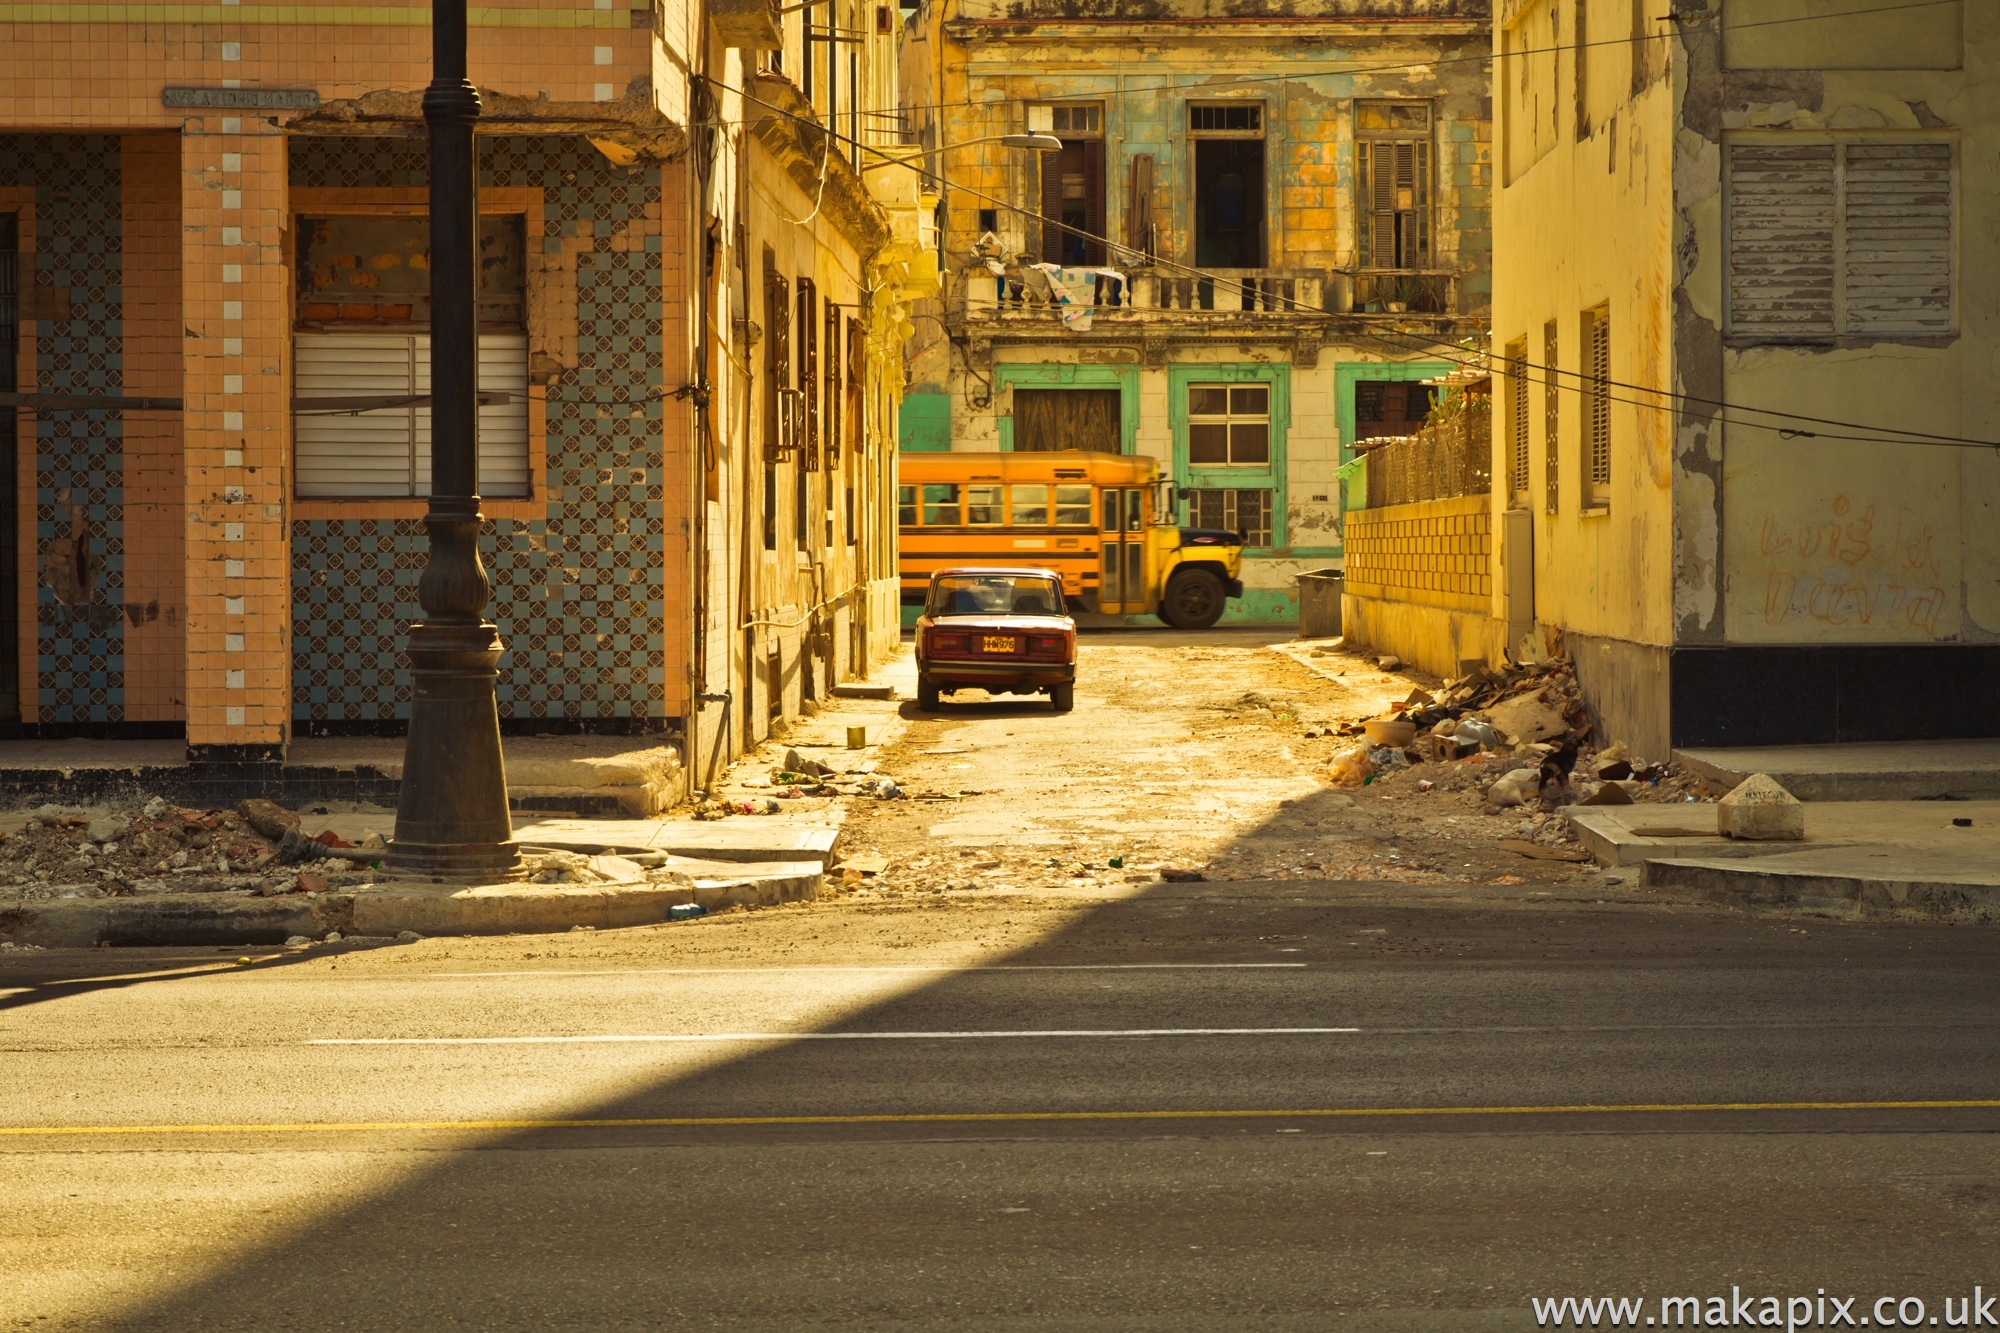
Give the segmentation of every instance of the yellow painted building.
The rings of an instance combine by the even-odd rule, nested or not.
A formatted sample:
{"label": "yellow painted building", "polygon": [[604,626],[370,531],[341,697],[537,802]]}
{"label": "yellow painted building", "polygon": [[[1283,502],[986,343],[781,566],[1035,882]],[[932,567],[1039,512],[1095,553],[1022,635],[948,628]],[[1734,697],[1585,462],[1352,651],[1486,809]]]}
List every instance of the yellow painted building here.
{"label": "yellow painted building", "polygon": [[2000,135],[2000,11],[1978,3],[1883,0],[1861,9],[1831,0],[1718,0],[1674,10],[1618,0],[1510,0],[1496,22],[1495,368],[1494,525],[1503,559],[1533,566],[1533,583],[1495,605],[1502,619],[1559,630],[1607,731],[1651,757],[1681,745],[1850,741],[2000,734],[2000,456],[1993,353],[2000,272],[1988,259]]}

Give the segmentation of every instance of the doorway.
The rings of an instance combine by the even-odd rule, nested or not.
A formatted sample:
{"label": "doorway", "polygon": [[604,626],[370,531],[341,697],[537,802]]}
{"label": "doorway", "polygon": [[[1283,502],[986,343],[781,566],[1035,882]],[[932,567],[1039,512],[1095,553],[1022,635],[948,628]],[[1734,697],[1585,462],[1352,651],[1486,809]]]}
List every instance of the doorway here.
{"label": "doorway", "polygon": [[1263,267],[1264,195],[1264,141],[1260,138],[1202,138],[1194,141],[1196,262],[1202,268],[1250,269]]}
{"label": "doorway", "polygon": [[1026,452],[1080,449],[1112,453],[1122,453],[1122,392],[1117,389],[1013,389],[1013,450]]}

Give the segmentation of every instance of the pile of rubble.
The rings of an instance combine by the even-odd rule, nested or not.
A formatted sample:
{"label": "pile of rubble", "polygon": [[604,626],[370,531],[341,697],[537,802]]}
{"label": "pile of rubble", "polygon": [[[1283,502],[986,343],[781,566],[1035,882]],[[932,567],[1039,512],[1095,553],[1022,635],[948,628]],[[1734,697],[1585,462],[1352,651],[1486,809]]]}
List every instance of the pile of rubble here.
{"label": "pile of rubble", "polygon": [[1571,661],[1558,655],[1542,662],[1488,667],[1447,683],[1439,696],[1419,687],[1383,716],[1338,727],[1337,734],[1362,740],[1335,753],[1330,764],[1333,782],[1344,786],[1407,785],[1418,791],[1478,789],[1488,813],[1524,806],[1550,810],[1566,805],[1710,799],[1703,784],[1674,765],[1633,756],[1621,741],[1598,747]]}
{"label": "pile of rubble", "polygon": [[290,893],[316,894],[374,878],[386,853],[386,841],[374,834],[357,846],[328,831],[309,837],[300,832],[301,816],[263,798],[244,801],[235,810],[201,810],[176,806],[156,797],[133,809],[84,811],[45,805],[30,814],[20,832],[0,836],[0,897],[51,898],[250,890],[268,896]]}
{"label": "pile of rubble", "polygon": [[697,820],[719,820],[735,815],[776,815],[785,808],[779,802],[807,797],[862,796],[885,800],[901,799],[907,794],[893,777],[872,772],[840,770],[824,762],[803,756],[795,749],[787,749],[782,762],[770,770],[767,778],[752,778],[738,785],[750,788],[771,790],[770,796],[730,797],[710,794],[695,806],[690,816]]}

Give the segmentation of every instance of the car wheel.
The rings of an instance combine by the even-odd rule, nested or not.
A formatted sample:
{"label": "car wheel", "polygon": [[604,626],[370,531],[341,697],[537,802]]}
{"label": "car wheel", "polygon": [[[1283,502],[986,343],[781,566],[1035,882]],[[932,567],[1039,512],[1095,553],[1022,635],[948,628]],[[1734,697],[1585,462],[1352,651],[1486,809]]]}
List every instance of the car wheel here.
{"label": "car wheel", "polygon": [[1059,713],[1067,713],[1072,710],[1074,702],[1074,682],[1065,682],[1051,686],[1049,692],[1054,712]]}
{"label": "car wheel", "polygon": [[920,676],[918,685],[917,700],[920,709],[926,711],[938,711],[940,704],[940,690],[937,682],[926,676]]}
{"label": "car wheel", "polygon": [[1160,614],[1169,624],[1182,629],[1206,629],[1217,623],[1226,607],[1226,591],[1221,580],[1208,571],[1200,569],[1181,569],[1170,578],[1161,602]]}

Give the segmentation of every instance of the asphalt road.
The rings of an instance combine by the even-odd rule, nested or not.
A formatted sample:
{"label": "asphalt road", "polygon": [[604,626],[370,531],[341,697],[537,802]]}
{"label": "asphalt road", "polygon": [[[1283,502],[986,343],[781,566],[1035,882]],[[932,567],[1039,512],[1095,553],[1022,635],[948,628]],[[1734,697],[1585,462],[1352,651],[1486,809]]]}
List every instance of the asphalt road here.
{"label": "asphalt road", "polygon": [[[0,1328],[316,1329],[818,1327],[1501,1329],[1532,1327],[1531,1297],[1746,1294],[1922,1297],[1929,1312],[2000,1279],[1999,935],[1983,929],[1850,924],[1613,906],[1398,905],[1349,885],[1179,885],[1059,913],[1006,904],[959,907],[949,933],[911,934],[912,914],[822,907],[640,932],[468,942],[259,961],[151,951],[9,957],[0,972]],[[1015,943],[972,956],[964,942],[984,932]]]}

